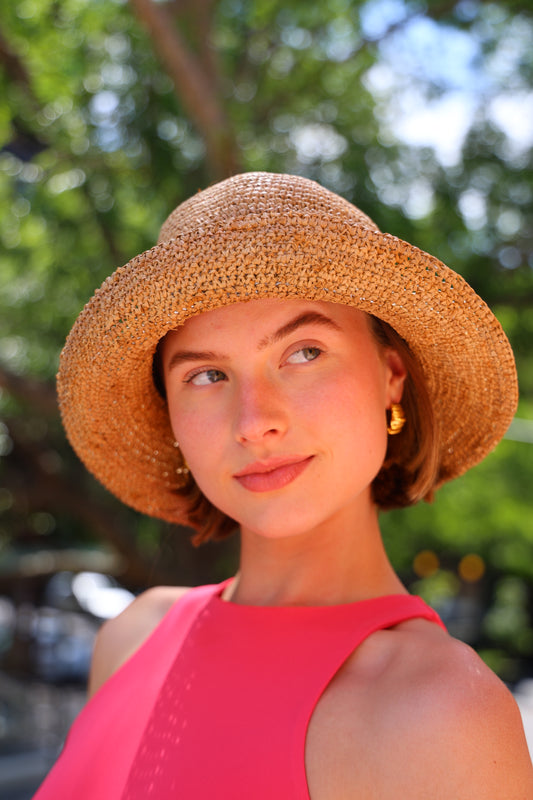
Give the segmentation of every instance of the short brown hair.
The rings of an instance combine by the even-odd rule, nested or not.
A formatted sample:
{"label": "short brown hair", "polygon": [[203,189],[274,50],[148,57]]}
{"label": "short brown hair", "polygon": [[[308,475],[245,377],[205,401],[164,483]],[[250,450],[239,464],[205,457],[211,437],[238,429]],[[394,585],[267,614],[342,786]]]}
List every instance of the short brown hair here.
{"label": "short brown hair", "polygon": [[441,479],[439,458],[440,448],[440,434],[438,422],[434,415],[420,364],[407,343],[389,324],[374,316],[370,316],[372,332],[377,343],[384,348],[392,348],[400,355],[407,372],[401,401],[407,423],[398,435],[389,437],[385,460],[372,485],[373,500],[383,510],[410,506],[422,499],[429,501],[433,499],[434,492]]}
{"label": "short brown hair", "polygon": [[[380,347],[394,349],[400,356],[407,372],[402,398],[402,404],[407,421],[402,431],[397,436],[389,436],[385,459],[381,469],[372,484],[372,497],[377,506],[383,510],[409,506],[422,499],[430,501],[440,480],[439,447],[440,441],[438,424],[434,416],[421,367],[408,345],[391,326],[379,318],[369,315],[371,332]],[[189,503],[188,518],[197,530],[192,543],[199,545],[207,541],[224,539],[237,529],[238,523],[216,508],[204,495],[190,475],[187,485],[175,491]],[[161,354],[163,338],[159,343],[154,357],[153,368],[154,382],[160,394],[166,398],[161,360]]]}

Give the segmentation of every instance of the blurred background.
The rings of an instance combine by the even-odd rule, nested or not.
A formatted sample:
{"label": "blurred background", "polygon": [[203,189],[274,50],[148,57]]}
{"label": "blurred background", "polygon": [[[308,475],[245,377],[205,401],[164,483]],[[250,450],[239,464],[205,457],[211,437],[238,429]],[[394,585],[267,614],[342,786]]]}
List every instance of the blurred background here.
{"label": "blurred background", "polygon": [[29,798],[60,748],[70,722],[81,706],[93,639],[101,622],[119,612],[138,592],[155,583],[192,585],[228,577],[237,560],[236,542],[192,548],[188,531],[145,518],[121,506],[86,473],[64,439],[57,410],[54,383],[60,349],[79,310],[109,273],[155,242],[161,223],[177,203],[212,182],[235,172],[258,169],[304,174],[354,201],[384,230],[411,241],[458,270],[493,308],[511,339],[517,358],[521,395],[519,410],[506,438],[485,462],[440,491],[434,504],[382,515],[386,546],[405,583],[440,612],[453,633],[471,644],[514,691],[527,718],[533,707],[533,224],[533,12],[529,1],[481,2],[474,0],[330,0],[326,3],[290,0],[20,0],[1,4],[0,43],[0,794],[8,800]]}

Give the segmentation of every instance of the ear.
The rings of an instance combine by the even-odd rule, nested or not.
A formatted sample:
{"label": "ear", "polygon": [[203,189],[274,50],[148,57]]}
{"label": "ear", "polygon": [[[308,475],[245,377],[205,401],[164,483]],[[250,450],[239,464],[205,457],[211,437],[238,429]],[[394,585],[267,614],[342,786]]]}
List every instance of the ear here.
{"label": "ear", "polygon": [[401,357],[395,349],[391,348],[385,348],[383,352],[383,357],[386,370],[386,408],[390,408],[391,404],[400,402],[402,397],[404,384],[407,376],[407,370]]}

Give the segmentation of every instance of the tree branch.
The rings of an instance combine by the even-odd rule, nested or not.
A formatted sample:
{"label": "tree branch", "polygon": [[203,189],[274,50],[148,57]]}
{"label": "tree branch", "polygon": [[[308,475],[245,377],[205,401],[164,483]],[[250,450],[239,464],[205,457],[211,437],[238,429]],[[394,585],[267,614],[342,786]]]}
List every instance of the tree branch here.
{"label": "tree branch", "polygon": [[214,85],[208,78],[209,70],[204,69],[200,61],[187,45],[168,12],[162,5],[156,5],[150,0],[129,0],[137,15],[150,34],[155,50],[173,81],[177,92],[190,116],[205,142],[207,161],[214,178],[222,178],[238,171],[238,160],[235,139]]}
{"label": "tree branch", "polygon": [[16,53],[12,49],[0,31],[0,64],[3,64],[7,73],[12,81],[24,86],[25,90],[35,99],[33,96],[33,92],[29,75],[24,65]]}

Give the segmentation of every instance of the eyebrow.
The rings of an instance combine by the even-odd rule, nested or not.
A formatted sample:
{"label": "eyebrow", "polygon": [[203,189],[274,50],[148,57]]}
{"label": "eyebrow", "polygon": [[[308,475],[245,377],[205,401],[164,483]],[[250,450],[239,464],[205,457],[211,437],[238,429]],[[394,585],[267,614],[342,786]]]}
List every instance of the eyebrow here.
{"label": "eyebrow", "polygon": [[338,331],[342,328],[333,320],[329,317],[318,312],[312,311],[306,312],[299,315],[285,324],[272,334],[266,337],[259,342],[258,349],[262,350],[271,345],[276,343],[305,325],[316,324]]}
{"label": "eyebrow", "polygon": [[193,361],[203,361],[208,362],[221,361],[226,358],[223,354],[212,351],[192,351],[185,350],[181,351],[176,351],[171,357],[167,367],[168,371],[183,363]]}
{"label": "eyebrow", "polygon": [[[260,351],[278,342],[284,338],[290,335],[300,328],[311,324],[323,326],[336,331],[342,331],[341,327],[333,320],[329,317],[318,312],[304,312],[286,323],[273,333],[262,339],[258,345],[258,350]],[[183,363],[192,361],[215,362],[221,362],[227,358],[224,354],[213,351],[202,351],[181,350],[174,352],[167,366],[168,371]]]}

